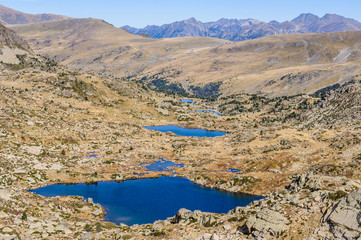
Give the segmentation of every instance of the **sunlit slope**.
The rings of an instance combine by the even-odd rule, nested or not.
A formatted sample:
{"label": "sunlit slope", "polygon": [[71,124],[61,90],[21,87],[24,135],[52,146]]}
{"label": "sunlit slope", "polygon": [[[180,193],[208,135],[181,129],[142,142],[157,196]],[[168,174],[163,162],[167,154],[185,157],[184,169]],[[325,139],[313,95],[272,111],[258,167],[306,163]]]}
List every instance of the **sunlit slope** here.
{"label": "sunlit slope", "polygon": [[[203,51],[199,54],[190,55],[156,67],[145,73],[142,77],[152,81],[160,76],[170,82],[178,82],[191,93],[189,86],[205,86],[211,83],[218,85],[219,94],[228,95],[245,92],[250,93],[262,93],[266,95],[291,95],[301,93],[309,93],[337,82],[344,82],[360,72],[361,41],[361,32],[345,32],[341,33],[303,34],[271,36],[222,46]],[[174,71],[180,74],[175,75]]]}
{"label": "sunlit slope", "polygon": [[163,64],[183,56],[195,53],[203,49],[221,45],[228,43],[228,41],[210,38],[193,38],[163,39],[157,40],[146,37],[134,35],[123,29],[117,28],[101,20],[95,19],[72,19],[63,21],[17,26],[13,26],[12,29],[25,38],[36,52],[53,58],[59,62],[77,70],[87,70],[110,73],[119,76],[127,76],[137,74],[152,65]]}

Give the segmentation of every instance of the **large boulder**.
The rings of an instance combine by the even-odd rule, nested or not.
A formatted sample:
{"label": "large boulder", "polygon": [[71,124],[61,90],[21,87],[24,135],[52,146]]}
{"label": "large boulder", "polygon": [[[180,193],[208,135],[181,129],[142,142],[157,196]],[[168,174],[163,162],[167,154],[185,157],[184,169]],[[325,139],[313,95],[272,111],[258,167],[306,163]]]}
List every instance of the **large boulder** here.
{"label": "large boulder", "polygon": [[276,237],[280,236],[283,232],[287,231],[289,227],[288,228],[289,221],[284,215],[276,211],[264,208],[255,215],[252,215],[240,229],[241,232],[248,235],[251,234],[255,236],[265,237],[270,235],[271,236]]}
{"label": "large boulder", "polygon": [[181,209],[180,209],[172,220],[171,222],[175,224],[188,224],[192,222],[198,222],[198,221],[200,217],[200,211],[197,211],[197,210],[193,212],[189,210],[183,208]]}
{"label": "large boulder", "polygon": [[329,230],[333,235],[337,239],[357,239],[361,237],[361,189],[349,194],[344,198],[339,201],[335,206],[327,211],[323,217],[323,222],[329,225]]}
{"label": "large boulder", "polygon": [[198,223],[206,227],[212,227],[216,225],[217,223],[217,219],[214,214],[206,213],[202,213],[201,211],[197,210],[193,212],[189,210],[183,208],[179,210],[175,216],[171,221],[171,223],[175,224],[179,224],[186,225],[194,223]]}

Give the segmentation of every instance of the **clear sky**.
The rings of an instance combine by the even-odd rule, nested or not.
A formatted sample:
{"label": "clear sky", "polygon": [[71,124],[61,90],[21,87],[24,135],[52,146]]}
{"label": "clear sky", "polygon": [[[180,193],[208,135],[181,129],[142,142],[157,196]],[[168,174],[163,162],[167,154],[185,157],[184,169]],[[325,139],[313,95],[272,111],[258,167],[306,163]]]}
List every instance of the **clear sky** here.
{"label": "clear sky", "polygon": [[296,1],[292,0],[1,0],[0,4],[27,13],[51,13],[65,15],[73,17],[90,17],[103,19],[112,24],[118,27],[126,25],[137,27],[142,27],[153,24],[158,25],[186,19],[193,17],[204,22],[217,20],[221,18],[235,18],[239,19],[252,18],[267,22],[273,20],[282,21],[291,20],[302,13],[312,13],[321,17],[327,13],[334,13],[361,21],[361,0],[300,0]]}

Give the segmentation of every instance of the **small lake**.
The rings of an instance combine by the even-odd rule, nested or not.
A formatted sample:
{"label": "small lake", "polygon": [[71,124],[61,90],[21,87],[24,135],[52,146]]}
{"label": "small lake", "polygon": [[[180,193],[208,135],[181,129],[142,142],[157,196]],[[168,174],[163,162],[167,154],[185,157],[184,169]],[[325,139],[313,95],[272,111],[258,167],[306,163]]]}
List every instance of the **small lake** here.
{"label": "small lake", "polygon": [[201,113],[213,113],[219,116],[223,116],[221,114],[215,111],[211,110],[201,110],[196,112]]}
{"label": "small lake", "polygon": [[92,197],[95,203],[100,203],[106,210],[105,220],[118,224],[123,223],[128,225],[152,223],[157,220],[164,220],[175,215],[181,207],[194,211],[199,210],[206,212],[225,213],[238,206],[247,206],[251,201],[262,199],[262,197],[258,196],[238,194],[233,194],[199,186],[184,178],[168,177],[162,177],[155,179],[149,179],[131,180],[123,182],[100,182],[96,184],[84,184],[66,185],[62,184],[49,186],[29,191],[46,197],[65,196],[82,196],[86,199]]}
{"label": "small lake", "polygon": [[218,131],[210,131],[203,129],[195,129],[185,128],[173,125],[166,125],[164,126],[158,126],[144,127],[145,129],[152,130],[156,130],[162,132],[171,132],[175,134],[180,136],[193,137],[212,137],[223,136],[227,134],[226,132]]}
{"label": "small lake", "polygon": [[194,101],[190,99],[181,99],[180,101],[183,103],[194,103]]}
{"label": "small lake", "polygon": [[167,161],[163,159],[159,160],[161,161],[156,161],[152,164],[146,165],[145,166],[148,171],[172,171],[174,167],[175,168],[183,168],[184,166],[184,164],[177,164],[170,161]]}

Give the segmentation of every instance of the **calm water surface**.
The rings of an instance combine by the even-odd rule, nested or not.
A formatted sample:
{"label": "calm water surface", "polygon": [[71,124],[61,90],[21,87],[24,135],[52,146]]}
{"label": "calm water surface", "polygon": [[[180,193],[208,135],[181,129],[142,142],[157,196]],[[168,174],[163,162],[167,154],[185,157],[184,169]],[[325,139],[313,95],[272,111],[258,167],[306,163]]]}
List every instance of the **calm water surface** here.
{"label": "calm water surface", "polygon": [[162,132],[171,132],[175,134],[180,136],[193,137],[212,137],[223,136],[227,134],[226,132],[218,131],[210,131],[203,129],[195,129],[185,128],[173,125],[166,125],[164,126],[156,126],[144,127],[145,129],[152,130],[156,130]]}
{"label": "calm water surface", "polygon": [[221,114],[215,111],[211,110],[201,110],[196,112],[201,113],[213,113],[217,115],[218,116],[223,116]]}
{"label": "calm water surface", "polygon": [[194,101],[190,99],[181,99],[180,101],[184,103],[194,103]]}
{"label": "calm water surface", "polygon": [[167,161],[163,159],[159,160],[161,161],[156,161],[152,164],[149,164],[145,166],[148,171],[171,171],[175,168],[183,168],[184,166],[184,164],[177,164],[170,161]]}
{"label": "calm water surface", "polygon": [[105,220],[113,222],[117,224],[124,223],[128,225],[139,224],[152,223],[157,220],[162,220],[175,215],[180,208],[186,208],[192,210],[199,210],[208,212],[225,213],[238,206],[245,206],[255,200],[262,199],[258,196],[233,194],[199,186],[184,178],[166,177],[162,177],[157,179],[151,179],[131,180],[119,183],[117,182],[100,182],[96,184],[56,185],[48,186],[30,191],[37,194],[48,197],[63,196],[82,196],[85,198],[93,198],[95,203],[100,203],[106,210]]}

